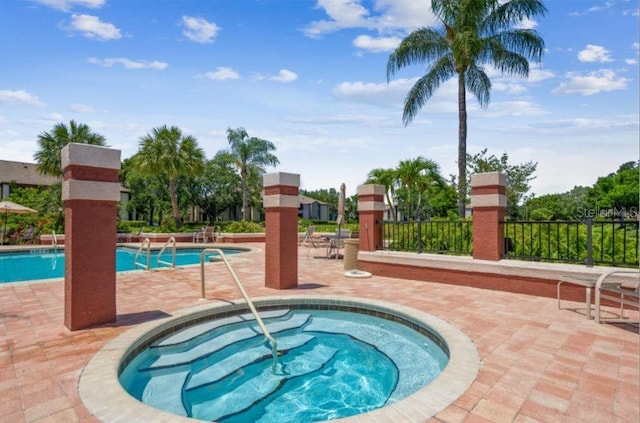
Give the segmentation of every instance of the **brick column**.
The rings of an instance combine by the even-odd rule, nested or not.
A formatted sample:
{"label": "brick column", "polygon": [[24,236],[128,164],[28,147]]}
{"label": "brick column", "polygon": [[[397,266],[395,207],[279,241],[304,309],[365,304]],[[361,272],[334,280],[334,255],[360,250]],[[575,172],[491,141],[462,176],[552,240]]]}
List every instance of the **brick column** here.
{"label": "brick column", "polygon": [[385,207],[384,202],[384,197],[385,189],[383,185],[378,185],[369,184],[358,186],[357,190],[358,200],[359,224],[359,251],[371,251],[383,249],[383,215]]}
{"label": "brick column", "polygon": [[280,173],[264,174],[263,184],[264,188],[263,204],[265,211],[265,228],[266,232],[265,247],[265,287],[280,289],[294,288],[298,286],[298,210],[300,202],[298,192],[300,180],[299,174]]}
{"label": "brick column", "polygon": [[116,278],[115,257],[117,208],[120,197],[120,185],[118,181],[118,173],[120,166],[120,151],[92,145],[70,143],[62,149],[61,156],[64,179],[62,187],[62,197],[65,207],[65,326],[71,330],[83,329],[92,326],[116,321]]}
{"label": "brick column", "polygon": [[498,261],[504,256],[504,229],[501,224],[504,220],[507,201],[505,193],[506,181],[506,176],[498,172],[492,172],[471,175],[471,199],[473,226],[473,257],[477,259]]}

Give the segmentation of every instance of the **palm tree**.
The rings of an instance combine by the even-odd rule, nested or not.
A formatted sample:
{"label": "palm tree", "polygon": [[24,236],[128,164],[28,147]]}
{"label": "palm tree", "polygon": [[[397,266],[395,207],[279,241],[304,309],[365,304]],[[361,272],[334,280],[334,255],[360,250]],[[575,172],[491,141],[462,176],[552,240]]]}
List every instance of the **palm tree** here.
{"label": "palm tree", "polygon": [[38,140],[39,150],[34,154],[34,158],[37,163],[37,169],[41,174],[59,177],[63,174],[61,167],[61,151],[68,143],[78,143],[102,146],[106,146],[105,136],[92,132],[86,124],[78,123],[71,119],[69,126],[63,123],[56,124],[51,132],[44,132],[38,135]]}
{"label": "palm tree", "polygon": [[181,227],[182,223],[177,196],[177,182],[179,177],[195,177],[203,170],[205,155],[203,151],[198,145],[197,140],[191,136],[184,136],[179,128],[173,126],[169,128],[165,126],[154,128],[151,133],[141,138],[139,142],[139,150],[135,156],[134,165],[141,174],[152,177],[167,176],[169,183],[169,193],[173,216],[177,228]]}
{"label": "palm tree", "polygon": [[393,212],[394,222],[397,222],[398,217],[397,212],[397,204],[394,204],[392,199],[395,198],[395,189],[396,171],[392,169],[375,168],[369,172],[366,183],[383,185],[385,188],[385,196],[386,200]]}
{"label": "palm tree", "polygon": [[276,150],[275,145],[270,141],[254,137],[249,137],[245,129],[240,127],[235,129],[227,128],[227,135],[231,154],[234,158],[236,167],[240,170],[242,193],[242,219],[246,221],[248,208],[248,191],[247,182],[249,175],[253,172],[263,175],[265,171],[264,166],[275,166],[279,164],[279,160],[272,152]]}
{"label": "palm tree", "polygon": [[436,184],[442,184],[443,182],[439,172],[439,166],[432,160],[420,156],[414,159],[400,161],[396,169],[396,176],[398,180],[407,190],[407,216],[411,217],[413,204],[412,197],[412,193],[416,193],[418,197],[416,207],[416,216],[420,208],[423,194],[428,190],[431,185]]}
{"label": "palm tree", "polygon": [[458,83],[458,112],[459,118],[458,151],[458,210],[461,217],[465,216],[466,194],[466,151],[467,129],[466,89],[475,95],[482,108],[486,108],[490,100],[491,83],[483,66],[492,65],[503,73],[527,77],[529,72],[529,58],[541,62],[545,42],[536,31],[528,29],[513,29],[524,20],[544,15],[547,11],[541,0],[432,0],[431,5],[433,13],[444,26],[438,29],[422,28],[415,30],[406,37],[389,57],[387,65],[387,81],[403,67],[425,63],[429,66],[425,75],[418,79],[405,98],[403,121],[405,126],[409,124],[442,83],[457,75]]}

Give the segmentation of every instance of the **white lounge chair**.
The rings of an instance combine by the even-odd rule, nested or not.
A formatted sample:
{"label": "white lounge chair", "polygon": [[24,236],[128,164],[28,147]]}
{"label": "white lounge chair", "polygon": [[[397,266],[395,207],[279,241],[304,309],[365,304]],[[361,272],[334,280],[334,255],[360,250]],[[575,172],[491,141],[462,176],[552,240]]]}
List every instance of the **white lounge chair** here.
{"label": "white lounge chair", "polygon": [[[640,272],[637,270],[614,270],[603,274],[598,279],[595,286],[595,321],[599,323],[606,321],[630,322],[625,315],[625,306],[631,307],[638,311],[640,308]],[[607,300],[620,304],[620,313],[613,318],[604,318],[602,315],[602,300]],[[623,274],[636,276],[614,279],[615,275],[619,276]],[[634,322],[640,323],[640,319]]]}

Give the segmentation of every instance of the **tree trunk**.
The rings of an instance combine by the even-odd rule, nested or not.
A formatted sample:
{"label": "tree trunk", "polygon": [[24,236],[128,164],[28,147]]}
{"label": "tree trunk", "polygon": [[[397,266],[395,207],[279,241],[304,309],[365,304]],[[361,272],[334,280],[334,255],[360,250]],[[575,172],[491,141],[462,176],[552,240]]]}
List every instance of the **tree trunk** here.
{"label": "tree trunk", "polygon": [[180,212],[177,199],[177,195],[176,178],[169,178],[169,189],[173,215],[176,225],[178,229],[182,227],[182,223],[180,215]]}
{"label": "tree trunk", "polygon": [[247,220],[247,215],[248,201],[247,196],[248,198],[247,189],[247,174],[246,167],[243,167],[241,171],[242,196],[242,220]]}
{"label": "tree trunk", "polygon": [[466,93],[464,77],[464,73],[459,73],[458,78],[459,128],[458,162],[458,170],[459,174],[458,179],[458,211],[461,218],[465,218],[466,204],[466,189],[467,191],[466,163],[467,122],[466,101]]}

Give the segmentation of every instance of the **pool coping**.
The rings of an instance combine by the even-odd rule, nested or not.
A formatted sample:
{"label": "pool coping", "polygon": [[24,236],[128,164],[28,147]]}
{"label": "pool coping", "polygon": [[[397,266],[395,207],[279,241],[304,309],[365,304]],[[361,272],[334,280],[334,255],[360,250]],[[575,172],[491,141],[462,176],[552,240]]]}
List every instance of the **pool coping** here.
{"label": "pool coping", "polygon": [[[407,398],[371,412],[336,420],[343,423],[356,423],[364,419],[381,422],[422,421],[434,416],[452,403],[466,391],[477,376],[481,363],[476,347],[462,331],[442,319],[409,307],[387,302],[356,297],[342,297],[338,299],[332,296],[315,295],[257,297],[252,300],[257,307],[293,304],[321,304],[360,307],[398,315],[405,319],[430,328],[446,342],[450,352],[449,363],[436,379]],[[173,316],[141,324],[123,333],[108,343],[92,357],[81,373],[78,389],[82,402],[93,415],[104,422],[137,422],[160,421],[172,423],[186,423],[200,420],[169,413],[142,403],[126,392],[118,380],[118,374],[122,360],[141,344],[172,326],[197,318],[246,306],[244,299],[230,302],[218,301],[178,311]]]}

